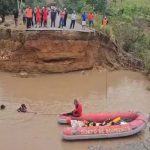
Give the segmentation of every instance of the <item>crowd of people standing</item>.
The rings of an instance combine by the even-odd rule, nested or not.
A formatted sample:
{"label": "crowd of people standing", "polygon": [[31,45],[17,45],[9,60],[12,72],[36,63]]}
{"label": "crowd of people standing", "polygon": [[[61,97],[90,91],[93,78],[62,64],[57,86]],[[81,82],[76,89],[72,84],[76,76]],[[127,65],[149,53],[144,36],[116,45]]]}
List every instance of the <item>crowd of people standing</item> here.
{"label": "crowd of people standing", "polygon": [[[55,7],[49,8],[50,7],[45,7],[39,8],[41,7],[35,7],[34,10],[29,6],[23,11],[23,20],[24,24],[26,24],[27,29],[28,29],[34,26],[35,27],[48,27],[48,21],[49,19],[51,23],[50,26],[52,27],[56,27],[56,19],[57,15],[58,15],[60,19],[59,22],[59,26],[57,27],[61,28],[66,27],[67,21],[68,13],[65,7],[63,10],[60,10]],[[76,19],[76,16],[74,16],[74,19]],[[70,26],[72,27],[72,22]],[[73,27],[74,29],[74,26]]]}
{"label": "crowd of people standing", "polygon": [[[23,22],[26,23],[27,29],[33,27],[31,26],[40,27],[48,27],[47,24],[47,23],[50,18],[51,23],[50,27],[56,27],[56,20],[57,14],[59,17],[59,26],[57,27],[61,28],[66,27],[67,23],[68,13],[66,8],[60,10],[55,7],[50,8],[46,7],[41,7],[43,8],[37,7],[35,7],[34,10],[29,6],[25,9],[23,17]],[[91,12],[88,14],[84,12],[81,16],[82,24],[83,29],[85,29],[85,27],[88,20],[89,23],[89,27],[91,27],[91,29],[94,25],[94,13]],[[75,11],[74,9],[71,15],[71,18],[70,29],[74,29],[76,24],[77,16]]]}
{"label": "crowd of people standing", "polygon": [[26,23],[27,29],[33,27],[31,26],[40,27],[47,27],[49,13],[50,15],[51,23],[51,27],[55,27],[56,16],[58,12],[58,10],[56,9],[49,9],[48,7],[44,7],[40,8],[39,6],[34,8],[34,10],[29,6],[24,10],[23,15],[23,21],[25,25]]}
{"label": "crowd of people standing", "polygon": [[[41,27],[48,27],[48,20],[50,23],[50,27],[56,27],[56,22],[56,18],[59,17],[59,24],[57,27],[59,28],[63,28],[67,27],[67,23],[68,13],[67,9],[65,8],[61,10],[55,7],[50,7],[52,8],[47,7],[43,7],[41,8],[38,6],[33,9],[29,6],[24,10],[23,11],[23,22],[26,26],[27,30],[28,29],[32,27],[40,28]],[[81,20],[82,28],[83,29],[85,30],[88,22],[89,29],[94,27],[95,14],[92,12],[88,12],[90,13],[82,12],[80,20]],[[73,10],[71,15],[70,18],[71,22],[70,23],[70,29],[74,29],[76,24],[77,16],[75,10]],[[106,25],[108,22],[107,18],[105,15],[102,21],[102,26],[106,26]],[[17,24],[18,11],[15,11],[14,14],[14,16],[16,27],[18,23]],[[79,18],[78,19],[79,21]]]}

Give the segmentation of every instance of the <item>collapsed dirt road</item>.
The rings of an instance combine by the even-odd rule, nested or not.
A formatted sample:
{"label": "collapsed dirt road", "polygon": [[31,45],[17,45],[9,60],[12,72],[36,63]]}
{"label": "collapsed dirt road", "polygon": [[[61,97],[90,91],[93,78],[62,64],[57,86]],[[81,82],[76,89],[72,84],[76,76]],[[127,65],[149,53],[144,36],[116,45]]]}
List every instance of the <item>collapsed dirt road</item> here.
{"label": "collapsed dirt road", "polygon": [[15,28],[11,26],[6,27],[0,26],[0,70],[15,72],[25,71],[29,72],[61,73],[89,69],[96,67],[100,67],[112,69],[121,69],[140,70],[144,68],[144,65],[142,61],[127,53],[121,50],[118,46],[116,42],[106,35],[100,32],[96,32],[88,29],[84,30],[81,29],[81,25],[77,24],[77,27],[73,30],[67,29],[49,28],[30,28],[32,29],[27,31],[21,26]]}

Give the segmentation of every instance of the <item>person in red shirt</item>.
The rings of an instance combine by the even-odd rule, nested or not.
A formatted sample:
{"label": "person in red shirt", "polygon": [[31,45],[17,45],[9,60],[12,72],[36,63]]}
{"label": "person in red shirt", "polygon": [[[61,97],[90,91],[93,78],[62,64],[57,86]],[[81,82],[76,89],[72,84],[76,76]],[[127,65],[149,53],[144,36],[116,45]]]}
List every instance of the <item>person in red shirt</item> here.
{"label": "person in red shirt", "polygon": [[89,26],[91,29],[94,25],[94,15],[91,11],[88,15]]}
{"label": "person in red shirt", "polygon": [[75,108],[72,112],[72,113],[74,117],[80,117],[82,114],[82,106],[80,102],[79,104],[79,102],[76,98],[74,101]]}
{"label": "person in red shirt", "polygon": [[80,103],[79,102],[76,98],[74,101],[75,108],[72,112],[64,114],[63,115],[76,117],[80,117],[82,114],[82,104]]}
{"label": "person in red shirt", "polygon": [[38,27],[40,27],[41,19],[41,11],[39,7],[37,7],[36,12],[36,22]]}
{"label": "person in red shirt", "polygon": [[45,27],[47,27],[47,22],[49,13],[47,8],[45,6],[43,13],[44,28]]}

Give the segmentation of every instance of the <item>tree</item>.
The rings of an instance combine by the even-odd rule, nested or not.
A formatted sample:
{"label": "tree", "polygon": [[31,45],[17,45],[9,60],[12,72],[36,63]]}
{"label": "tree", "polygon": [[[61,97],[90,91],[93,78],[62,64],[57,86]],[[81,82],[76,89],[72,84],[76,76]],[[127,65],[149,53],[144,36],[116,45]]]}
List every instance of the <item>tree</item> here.
{"label": "tree", "polygon": [[74,10],[75,10],[80,13],[82,8],[84,7],[84,0],[76,0],[78,1],[74,0],[64,0],[64,6],[62,6],[67,8],[67,9],[70,13]]}
{"label": "tree", "polygon": [[94,11],[102,13],[104,15],[106,15],[107,5],[107,0],[93,0],[95,1],[94,6]]}
{"label": "tree", "polygon": [[78,1],[74,0],[64,0],[64,7],[68,7],[67,8],[69,11],[74,9],[78,11],[78,12],[82,12],[80,11],[84,9],[82,8],[90,8],[90,10],[87,11],[91,11],[91,9],[92,7],[92,11],[99,12],[100,12],[104,15],[106,14],[107,4],[107,0],[76,0]]}
{"label": "tree", "polygon": [[41,6],[45,6],[46,4],[46,0],[25,0],[25,4],[28,5],[29,5],[33,7],[37,6],[37,5]]}
{"label": "tree", "polygon": [[33,0],[27,0],[25,1],[26,5],[30,5],[30,7],[33,3]]}
{"label": "tree", "polygon": [[12,13],[14,9],[17,9],[17,0],[13,1],[15,0],[0,0],[0,17],[2,18],[2,22],[6,21],[5,20],[5,16],[11,14],[12,14]]}

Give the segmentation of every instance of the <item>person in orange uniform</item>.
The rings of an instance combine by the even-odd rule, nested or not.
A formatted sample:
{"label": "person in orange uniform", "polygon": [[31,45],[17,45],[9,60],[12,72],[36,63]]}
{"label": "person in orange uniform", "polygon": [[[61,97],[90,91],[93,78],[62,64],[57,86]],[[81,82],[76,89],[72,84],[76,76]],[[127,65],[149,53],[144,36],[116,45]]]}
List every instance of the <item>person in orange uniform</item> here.
{"label": "person in orange uniform", "polygon": [[26,13],[27,23],[27,29],[30,28],[31,28],[32,18],[32,9],[29,5],[26,9]]}
{"label": "person in orange uniform", "polygon": [[105,28],[108,23],[108,20],[106,16],[104,16],[102,20],[102,29],[104,26]]}
{"label": "person in orange uniform", "polygon": [[76,98],[74,101],[74,103],[75,107],[73,111],[69,113],[63,114],[63,115],[67,116],[80,117],[82,114],[82,104],[80,103],[79,102]]}
{"label": "person in orange uniform", "polygon": [[48,14],[48,9],[45,7],[43,11],[43,15],[44,27],[47,27],[47,23],[49,12]]}
{"label": "person in orange uniform", "polygon": [[37,7],[36,10],[36,19],[37,27],[40,27],[41,19],[41,11],[39,7]]}

